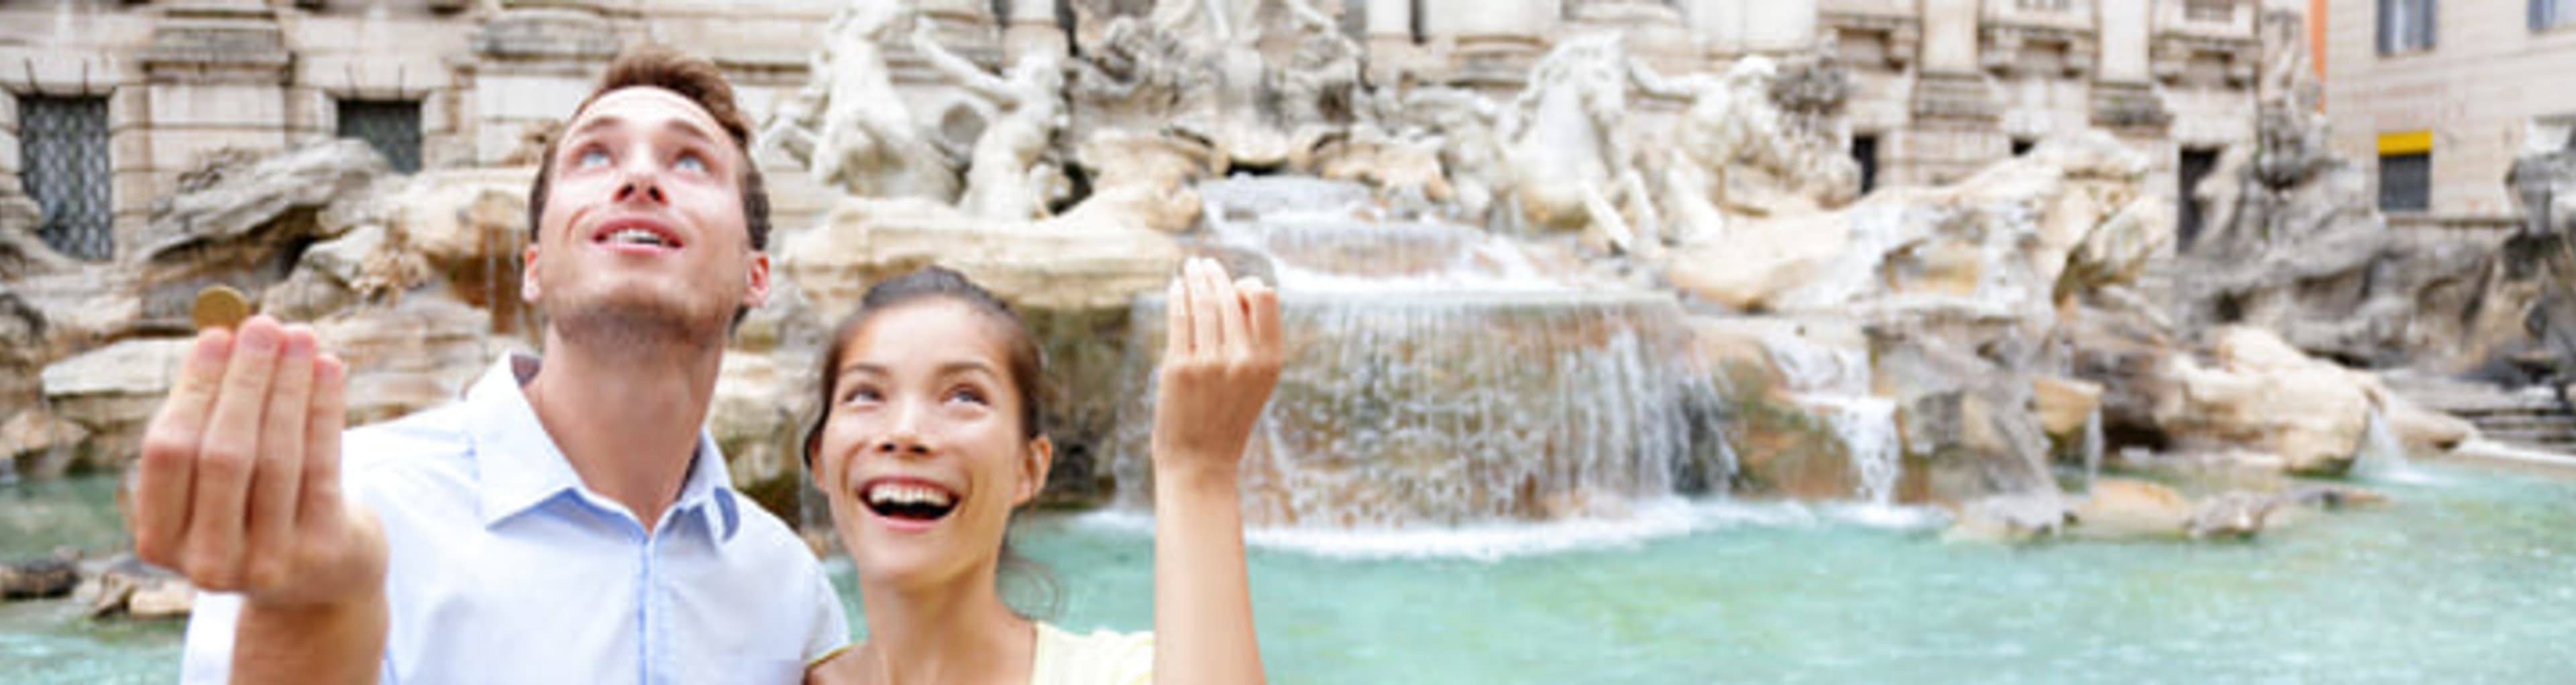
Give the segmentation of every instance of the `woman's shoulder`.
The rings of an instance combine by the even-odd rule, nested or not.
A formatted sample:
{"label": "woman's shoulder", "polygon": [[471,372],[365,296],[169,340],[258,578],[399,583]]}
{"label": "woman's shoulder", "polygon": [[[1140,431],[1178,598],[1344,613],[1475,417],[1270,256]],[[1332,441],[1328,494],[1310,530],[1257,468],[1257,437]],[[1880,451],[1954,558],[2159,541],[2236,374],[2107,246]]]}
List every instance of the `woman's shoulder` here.
{"label": "woman's shoulder", "polygon": [[1040,621],[1037,625],[1037,642],[1031,680],[1031,685],[1149,685],[1153,680],[1153,636],[1151,632],[1123,632],[1100,630],[1077,634]]}

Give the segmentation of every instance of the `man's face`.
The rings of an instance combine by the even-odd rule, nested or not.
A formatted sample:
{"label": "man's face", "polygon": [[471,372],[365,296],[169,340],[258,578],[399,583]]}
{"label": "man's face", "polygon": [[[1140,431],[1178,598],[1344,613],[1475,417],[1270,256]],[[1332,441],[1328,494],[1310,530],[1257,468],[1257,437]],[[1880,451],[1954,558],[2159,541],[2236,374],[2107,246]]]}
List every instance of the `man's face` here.
{"label": "man's face", "polygon": [[740,184],[746,160],[705,110],[676,93],[660,88],[630,87],[601,96],[569,123],[552,159],[552,176],[536,241],[528,248],[524,296],[547,312],[559,332],[572,339],[604,334],[621,341],[688,340],[723,336],[737,307],[757,307],[765,298],[768,282],[768,256],[750,248]]}

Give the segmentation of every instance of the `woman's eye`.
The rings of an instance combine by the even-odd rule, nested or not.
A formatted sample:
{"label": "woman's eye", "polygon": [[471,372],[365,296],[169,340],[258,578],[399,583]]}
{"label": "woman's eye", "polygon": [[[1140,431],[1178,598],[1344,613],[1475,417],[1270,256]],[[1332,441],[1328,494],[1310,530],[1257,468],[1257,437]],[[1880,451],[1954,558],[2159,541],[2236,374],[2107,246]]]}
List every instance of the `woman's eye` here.
{"label": "woman's eye", "polygon": [[969,387],[961,387],[949,392],[947,401],[956,402],[963,402],[981,405],[986,403],[985,395],[979,390]]}
{"label": "woman's eye", "polygon": [[874,388],[862,387],[846,392],[841,401],[845,404],[873,404],[882,401],[882,395]]}
{"label": "woman's eye", "polygon": [[610,161],[606,152],[595,148],[582,151],[576,158],[576,166],[584,168],[605,165]]}
{"label": "woman's eye", "polygon": [[703,173],[707,171],[707,164],[701,157],[694,153],[684,153],[673,162],[674,169],[698,173]]}

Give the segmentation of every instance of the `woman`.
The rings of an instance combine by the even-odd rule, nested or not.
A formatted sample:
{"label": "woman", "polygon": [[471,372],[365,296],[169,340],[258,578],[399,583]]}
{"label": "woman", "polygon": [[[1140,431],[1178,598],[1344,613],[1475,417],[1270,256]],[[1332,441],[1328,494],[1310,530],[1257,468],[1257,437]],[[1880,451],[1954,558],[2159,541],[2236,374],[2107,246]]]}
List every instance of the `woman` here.
{"label": "woman", "polygon": [[919,683],[1260,683],[1263,679],[1251,616],[1236,486],[1238,465],[1254,422],[1276,384],[1281,357],[1275,292],[1251,280],[1234,284],[1214,261],[1193,259],[1169,290],[1167,346],[1159,373],[1152,451],[1156,515],[1155,633],[1075,636],[1019,615],[1004,604],[995,585],[1009,517],[1042,490],[1054,449],[1039,427],[1041,368],[1036,341],[1010,308],[954,271],[934,266],[879,283],[837,332],[821,369],[825,408],[804,442],[819,488],[827,494],[837,533],[854,558],[870,639],[821,658],[808,669],[808,682],[895,685]]}

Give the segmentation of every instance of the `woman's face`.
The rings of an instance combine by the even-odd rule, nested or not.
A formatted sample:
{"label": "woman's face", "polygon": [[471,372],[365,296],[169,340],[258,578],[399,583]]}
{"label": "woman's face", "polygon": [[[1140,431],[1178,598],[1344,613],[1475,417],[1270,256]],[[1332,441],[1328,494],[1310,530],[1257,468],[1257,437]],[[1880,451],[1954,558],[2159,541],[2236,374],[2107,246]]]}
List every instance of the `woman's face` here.
{"label": "woman's face", "polygon": [[1046,440],[1022,437],[1020,379],[1011,378],[1005,327],[962,301],[935,297],[880,311],[840,344],[839,368],[816,447],[817,487],[826,493],[837,533],[851,553],[863,581],[915,586],[953,582],[972,572],[989,584],[1011,511],[1040,492],[1052,451]]}

